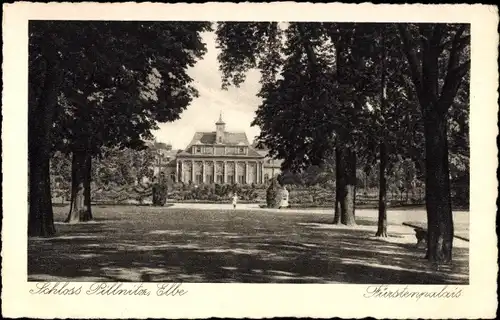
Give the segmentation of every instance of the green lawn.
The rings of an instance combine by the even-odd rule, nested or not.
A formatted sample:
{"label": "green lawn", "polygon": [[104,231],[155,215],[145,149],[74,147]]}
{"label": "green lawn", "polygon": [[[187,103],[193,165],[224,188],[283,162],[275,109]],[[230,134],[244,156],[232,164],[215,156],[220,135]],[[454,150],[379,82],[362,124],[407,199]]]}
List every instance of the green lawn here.
{"label": "green lawn", "polygon": [[62,224],[68,209],[60,207],[55,208],[57,236],[49,239],[35,238],[29,240],[28,257],[28,276],[30,281],[142,281],[183,282],[231,282],[384,283],[468,283],[468,248],[454,248],[454,266],[436,270],[423,259],[424,251],[415,247],[414,237],[410,228],[403,229],[400,225],[389,226],[389,232],[396,236],[390,241],[374,239],[376,219],[358,218],[358,228],[343,228],[330,225],[332,217],[324,214],[235,210],[205,210],[124,206],[95,206],[94,211],[95,222],[72,225]]}

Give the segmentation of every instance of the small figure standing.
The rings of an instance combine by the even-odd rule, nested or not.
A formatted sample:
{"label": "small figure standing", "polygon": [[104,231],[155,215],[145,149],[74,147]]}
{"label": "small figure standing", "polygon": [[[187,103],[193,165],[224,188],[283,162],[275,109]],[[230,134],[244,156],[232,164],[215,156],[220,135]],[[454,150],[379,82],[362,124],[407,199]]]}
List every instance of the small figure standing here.
{"label": "small figure standing", "polygon": [[232,196],[232,201],[233,209],[236,209],[237,201],[238,201],[238,197],[237,193],[234,193],[233,198]]}

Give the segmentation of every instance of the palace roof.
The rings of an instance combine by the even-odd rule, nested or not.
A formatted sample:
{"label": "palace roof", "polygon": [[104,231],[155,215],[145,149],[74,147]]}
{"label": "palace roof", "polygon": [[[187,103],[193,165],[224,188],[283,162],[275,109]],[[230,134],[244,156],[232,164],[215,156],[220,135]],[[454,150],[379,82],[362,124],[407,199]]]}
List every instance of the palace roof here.
{"label": "palace roof", "polygon": [[197,145],[224,146],[244,146],[248,147],[248,153],[245,155],[230,155],[231,157],[235,156],[240,157],[264,157],[250,145],[245,132],[224,132],[222,143],[216,143],[216,132],[196,132],[193,137],[191,141],[183,152],[179,153],[179,155],[202,156],[208,156],[207,154],[199,155],[192,154],[191,147]]}
{"label": "palace roof", "polygon": [[[245,132],[224,132],[223,140],[220,145],[232,146],[241,145],[249,145],[249,143]],[[216,132],[196,132],[190,143],[187,147],[198,144],[209,145],[216,145]]]}

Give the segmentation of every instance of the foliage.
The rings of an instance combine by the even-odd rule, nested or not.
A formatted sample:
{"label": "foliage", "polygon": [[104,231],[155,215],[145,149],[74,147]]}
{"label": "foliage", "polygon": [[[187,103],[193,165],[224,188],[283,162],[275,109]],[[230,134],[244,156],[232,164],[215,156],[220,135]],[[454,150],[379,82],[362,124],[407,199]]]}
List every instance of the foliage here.
{"label": "foliage", "polygon": [[[449,118],[456,103],[462,85],[466,82],[468,91],[468,76],[470,68],[470,25],[466,24],[399,24],[398,27],[406,57],[411,71],[410,75],[412,80],[423,116],[425,137],[426,203],[428,222],[428,232],[429,236],[427,257],[430,261],[438,263],[450,263],[452,259],[453,237],[454,232],[450,181],[449,158]],[[467,103],[461,105],[468,107]]]}
{"label": "foliage", "polygon": [[227,88],[230,84],[238,86],[245,81],[247,71],[254,68],[258,68],[261,72],[262,78],[261,82],[266,83],[274,81],[280,67],[281,61],[281,44],[283,35],[278,22],[221,22],[217,24],[216,34],[217,48],[221,50],[218,59],[221,63],[219,67],[222,74],[222,87]]}
{"label": "foliage", "polygon": [[201,42],[200,32],[210,30],[210,24],[202,22],[153,22],[69,21],[49,22],[39,21],[32,24],[32,33],[31,44],[35,46],[44,39],[46,30],[57,30],[60,58],[64,72],[64,76],[59,95],[55,130],[54,149],[68,152],[85,142],[93,154],[99,154],[102,146],[125,146],[139,148],[144,147],[141,138],[151,138],[150,130],[157,128],[156,121],[163,122],[175,120],[197,94],[196,89],[189,84],[193,81],[186,72],[206,51],[205,44]]}
{"label": "foliage", "polygon": [[266,204],[268,208],[276,208],[279,206],[280,200],[280,191],[279,193],[280,186],[278,180],[275,178],[273,178],[270,183],[267,189],[266,194]]}
{"label": "foliage", "polygon": [[[238,86],[244,79],[245,72],[254,67],[262,71],[260,96],[262,100],[253,123],[261,128],[257,143],[269,147],[271,155],[283,159],[283,169],[301,173],[315,166],[321,166],[335,146],[353,147],[360,156],[360,167],[373,167],[377,162],[376,153],[382,142],[388,151],[387,162],[389,171],[394,178],[388,189],[399,193],[408,192],[410,184],[417,184],[427,169],[426,180],[434,182],[425,184],[429,190],[440,184],[440,188],[426,193],[433,199],[445,199],[449,198],[448,153],[445,139],[449,139],[452,183],[468,182],[468,90],[470,62],[470,33],[468,25],[435,24],[288,23],[282,31],[281,26],[268,23],[227,23],[219,24],[217,36],[222,52],[219,56],[224,85],[231,84]],[[437,166],[443,162],[444,168],[432,173],[425,165],[425,160]],[[272,77],[266,76],[265,64],[273,66]],[[467,194],[463,188],[451,194]],[[444,137],[438,137],[437,130],[445,131]],[[445,125],[439,123],[448,121],[448,131],[442,129]],[[289,183],[289,174],[281,176]],[[432,142],[439,138],[439,142],[432,148]],[[439,177],[435,177],[436,172],[445,172]],[[269,42],[272,34],[276,39]]]}
{"label": "foliage", "polygon": [[[390,158],[400,154],[415,160],[418,170],[422,171],[424,133],[421,114],[418,108],[418,93],[413,86],[410,66],[402,50],[400,35],[396,24],[291,23],[283,31],[279,24],[265,23],[227,23],[218,24],[217,39],[221,53],[219,57],[225,87],[230,84],[238,86],[245,78],[245,72],[253,68],[259,68],[264,74],[266,65],[273,65],[273,77],[261,77],[262,89],[259,95],[264,99],[253,124],[261,127],[261,134],[258,138],[258,142],[269,147],[272,154],[285,159],[284,167],[306,169],[312,163],[319,165],[326,155],[329,139],[342,132],[353,134],[359,150],[366,150],[361,155],[366,165],[373,165],[378,141],[382,139],[390,143]],[[455,25],[445,26],[448,37],[455,29]],[[314,70],[321,70],[318,82],[312,78]],[[383,90],[386,96],[385,107],[380,104]],[[354,92],[353,96],[346,87],[346,83]],[[460,105],[468,106],[463,97]],[[380,79],[385,72],[384,86]],[[449,40],[444,47],[452,46]],[[336,77],[343,83],[335,82]],[[422,25],[421,30],[429,27]],[[468,90],[463,90],[465,97]],[[315,94],[322,91],[322,96]],[[345,124],[352,124],[348,129]],[[439,64],[444,65],[444,59]]]}
{"label": "foliage", "polygon": [[56,152],[52,157],[50,162],[51,184],[51,188],[53,197],[61,197],[69,200],[70,183],[71,179],[71,160],[67,156],[60,152]]}
{"label": "foliage", "polygon": [[153,184],[152,189],[152,201],[153,205],[158,206],[164,206],[167,200],[168,188],[166,182],[162,181],[163,182],[158,182]]}
{"label": "foliage", "polygon": [[[150,138],[152,129],[156,128],[157,122],[175,121],[197,93],[186,71],[206,52],[205,45],[201,40],[200,32],[212,30],[209,22],[83,21],[29,21],[29,128],[30,191],[29,235],[51,235],[55,232],[53,224],[53,212],[51,207],[49,173],[50,149],[70,153],[81,160],[73,162],[73,196],[85,188],[86,211],[90,214],[90,202],[89,195],[91,155],[100,155],[104,146],[144,148],[142,138]],[[84,211],[74,210],[77,214]]]}
{"label": "foliage", "polygon": [[188,200],[216,202],[221,203],[230,201],[230,197],[236,192],[240,200],[253,202],[257,200],[258,196],[257,186],[251,185],[230,185],[208,184],[204,184],[197,186],[190,186],[186,184],[177,184],[169,195],[170,198],[175,201],[184,201]]}
{"label": "foliage", "polygon": [[286,38],[281,52],[283,57],[282,69],[276,81],[263,84],[261,91],[259,95],[263,100],[257,111],[253,125],[260,126],[261,132],[257,139],[259,143],[269,146],[271,155],[283,159],[283,167],[294,172],[299,172],[311,166],[320,166],[329,154],[339,130],[349,130],[345,127],[345,123],[354,123],[355,109],[350,107],[343,112],[343,101],[349,95],[349,91],[338,92],[339,85],[336,81],[334,60],[332,60],[332,45],[327,43],[328,36],[320,23],[291,23],[285,32]]}

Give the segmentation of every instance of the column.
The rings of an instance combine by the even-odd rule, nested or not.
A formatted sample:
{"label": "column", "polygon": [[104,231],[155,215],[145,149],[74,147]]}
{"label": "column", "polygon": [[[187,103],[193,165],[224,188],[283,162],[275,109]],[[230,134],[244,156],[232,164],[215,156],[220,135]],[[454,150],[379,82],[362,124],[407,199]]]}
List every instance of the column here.
{"label": "column", "polygon": [[202,173],[202,182],[204,183],[206,182],[205,173],[205,162],[206,161],[202,160],[201,175]]}
{"label": "column", "polygon": [[213,177],[213,181],[214,183],[218,183],[216,173],[217,172],[216,169],[216,162],[215,160],[211,161],[213,162],[213,171],[212,173]]}
{"label": "column", "polygon": [[236,161],[234,161],[234,180],[235,178],[234,182],[237,183],[238,183],[238,162]]}
{"label": "column", "polygon": [[245,161],[245,184],[248,184],[249,182],[249,178],[248,165],[248,161]]}
{"label": "column", "polygon": [[176,159],[176,171],[175,180],[177,180],[173,182],[178,182],[179,180],[179,163]]}
{"label": "column", "polygon": [[261,171],[262,173],[261,179],[262,183],[265,183],[265,171],[264,162],[261,163],[261,169],[262,167]]}
{"label": "column", "polygon": [[195,183],[195,171],[194,160],[191,160],[191,179],[192,183]]}
{"label": "column", "polygon": [[183,165],[183,161],[180,161],[180,175],[178,179],[179,179],[179,182],[184,182],[184,175],[183,177],[185,170]]}
{"label": "column", "polygon": [[258,160],[255,164],[256,170],[255,175],[255,179],[258,181],[255,181],[255,183],[260,184],[261,182],[260,183],[260,178],[262,175],[262,173],[260,171],[260,163]]}
{"label": "column", "polygon": [[187,180],[186,182],[187,163],[186,161],[182,161],[181,165],[182,177],[182,181],[185,183],[189,182]]}
{"label": "column", "polygon": [[227,182],[227,165],[226,160],[224,160],[223,165],[223,183],[226,184]]}
{"label": "column", "polygon": [[259,165],[259,174],[260,172],[259,182],[260,184],[264,183],[263,179],[264,175],[264,169],[263,162],[260,162]]}

